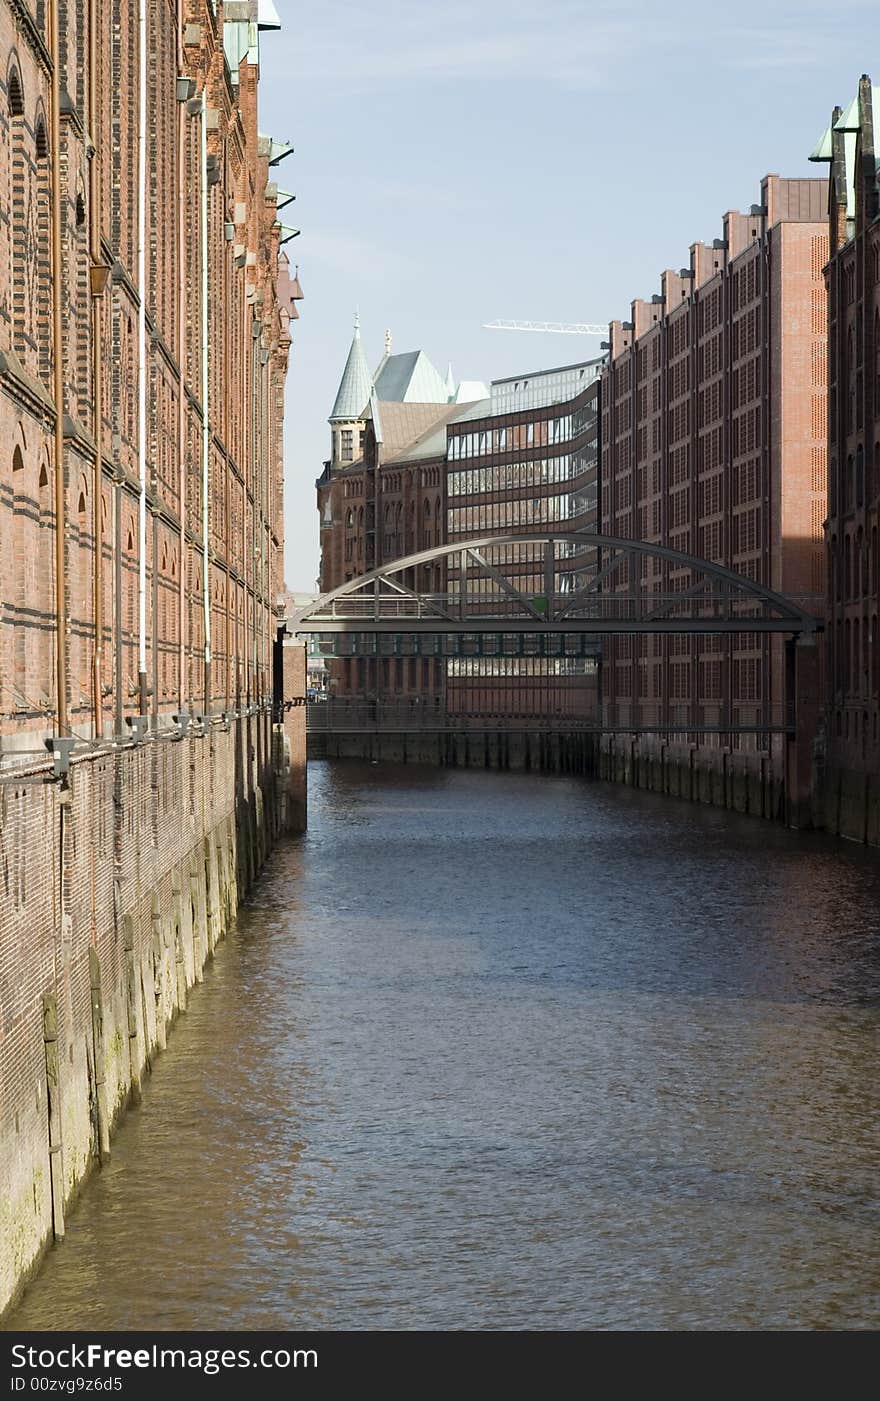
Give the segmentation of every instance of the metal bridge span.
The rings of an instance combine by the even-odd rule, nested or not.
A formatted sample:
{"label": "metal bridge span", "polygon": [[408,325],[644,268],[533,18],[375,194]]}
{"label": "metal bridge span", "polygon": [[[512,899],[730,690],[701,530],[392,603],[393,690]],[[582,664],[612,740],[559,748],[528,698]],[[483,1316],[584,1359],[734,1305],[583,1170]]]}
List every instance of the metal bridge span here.
{"label": "metal bridge span", "polygon": [[475,538],[408,555],[360,575],[302,608],[285,621],[288,635],[318,635],[328,656],[388,656],[393,637],[407,640],[402,655],[443,657],[528,655],[601,657],[603,639],[638,634],[778,634],[788,642],[786,697],[761,704],[750,716],[733,715],[726,703],[604,702],[598,715],[451,713],[440,704],[426,705],[391,697],[320,702],[309,707],[309,732],[322,733],[508,731],[681,734],[794,733],[798,642],[809,644],[824,625],[810,608],[821,600],[792,598],[712,562],[661,546],[624,538],[564,531]]}
{"label": "metal bridge span", "polygon": [[[817,633],[823,623],[799,600],[787,597],[720,565],[658,545],[582,532],[556,532],[544,535],[520,534],[479,538],[438,547],[395,560],[356,577],[291,615],[286,621],[288,634],[389,633],[434,634],[476,633],[590,633],[601,636],[635,633],[777,633],[789,636]],[[441,588],[419,588],[419,571],[435,580],[438,572],[446,575]],[[541,574],[541,588],[523,587],[521,579],[535,576],[536,568]]]}

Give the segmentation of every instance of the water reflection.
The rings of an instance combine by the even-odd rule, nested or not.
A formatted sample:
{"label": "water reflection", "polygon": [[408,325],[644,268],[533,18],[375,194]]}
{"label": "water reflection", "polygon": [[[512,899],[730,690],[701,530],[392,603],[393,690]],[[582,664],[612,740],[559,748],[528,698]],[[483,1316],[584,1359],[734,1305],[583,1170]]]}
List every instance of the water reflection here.
{"label": "water reflection", "polygon": [[122,1126],[111,1163],[86,1189],[62,1249],[54,1252],[9,1325],[18,1328],[235,1327],[805,1327],[878,1325],[877,1052],[880,975],[880,860],[870,854],[728,815],[576,779],[322,763],[312,766],[311,831],[279,852],[152,1075],[143,1107]]}

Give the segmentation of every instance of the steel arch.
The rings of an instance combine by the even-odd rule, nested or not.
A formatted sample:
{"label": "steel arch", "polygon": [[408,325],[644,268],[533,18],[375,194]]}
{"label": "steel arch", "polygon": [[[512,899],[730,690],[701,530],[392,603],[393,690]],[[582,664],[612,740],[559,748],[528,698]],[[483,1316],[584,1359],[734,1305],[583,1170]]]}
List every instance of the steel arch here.
{"label": "steel arch", "polygon": [[[563,532],[475,537],[398,558],[352,579],[291,615],[286,621],[288,633],[379,632],[406,633],[503,632],[626,634],[631,633],[715,633],[748,632],[797,634],[821,631],[822,621],[796,601],[720,565],[661,545],[593,533]],[[485,555],[516,546],[530,546],[538,555],[531,567],[541,569],[545,589],[540,593],[522,592],[505,563],[493,563]],[[458,569],[458,576],[443,594],[421,592],[406,585],[397,577],[419,566],[444,561]],[[671,571],[687,571],[692,578],[688,587],[660,589],[643,583],[643,560],[663,560]],[[557,545],[576,546],[590,556],[556,556]],[[563,588],[563,581],[581,580],[576,588]],[[624,585],[614,582],[625,564]],[[470,580],[491,588],[470,589]]]}

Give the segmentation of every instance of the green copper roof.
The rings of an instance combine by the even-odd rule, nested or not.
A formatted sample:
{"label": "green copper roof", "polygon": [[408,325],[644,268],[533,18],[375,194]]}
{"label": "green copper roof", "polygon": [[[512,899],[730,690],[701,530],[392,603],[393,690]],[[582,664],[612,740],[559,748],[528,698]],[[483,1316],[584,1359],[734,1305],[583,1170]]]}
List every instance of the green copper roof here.
{"label": "green copper roof", "polygon": [[822,135],[808,158],[812,162],[830,162],[832,158],[832,133],[830,125]]}
{"label": "green copper roof", "polygon": [[381,401],[391,402],[446,403],[449,397],[445,381],[422,350],[402,354],[385,356],[377,371],[375,381],[377,398]]}
{"label": "green copper roof", "polygon": [[356,316],[353,337],[345,367],[330,417],[329,422],[355,420],[361,418],[371,396],[372,382],[360,337],[359,318]]}
{"label": "green copper roof", "polygon": [[858,93],[851,101],[840,117],[834,124],[834,129],[838,131],[851,132],[858,131],[861,123],[859,98]]}

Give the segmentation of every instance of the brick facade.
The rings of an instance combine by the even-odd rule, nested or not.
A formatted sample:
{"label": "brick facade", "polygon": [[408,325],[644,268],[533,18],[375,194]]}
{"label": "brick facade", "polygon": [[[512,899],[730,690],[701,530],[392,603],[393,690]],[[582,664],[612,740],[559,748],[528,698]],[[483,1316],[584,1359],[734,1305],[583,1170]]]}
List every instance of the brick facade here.
{"label": "brick facade", "polygon": [[[304,822],[304,741],[300,716],[290,722],[286,739],[271,714],[277,600],[282,592],[282,398],[298,287],[280,250],[271,143],[257,130],[258,38],[256,0],[147,0],[146,160],[143,287],[138,286],[138,0],[84,0],[52,7],[40,0],[0,0],[0,872],[0,1314],[52,1239],[63,1234],[65,1212],[90,1166],[107,1154],[112,1126],[139,1083],[283,823]],[[61,735],[78,741],[66,775],[47,762],[44,740]],[[143,297],[146,338],[143,424],[139,419],[139,319]],[[60,600],[56,588],[58,506],[63,511]],[[286,680],[304,692],[304,668],[298,655]],[[52,119],[55,76],[61,116],[56,146]],[[203,724],[175,727],[173,715],[205,715]],[[146,735],[136,740],[125,722],[143,715]],[[201,188],[207,191],[207,241],[202,240]],[[55,356],[61,353],[63,394],[57,403]],[[52,234],[60,212],[60,259],[55,265]],[[202,300],[203,245],[207,254],[207,301]],[[54,317],[56,287],[61,289],[59,338]],[[46,21],[60,15],[57,47]],[[203,121],[207,179],[202,182]],[[213,643],[208,667],[206,617]]]}
{"label": "brick facade", "polygon": [[[664,273],[659,296],[632,304],[631,320],[611,325],[611,356],[602,381],[602,532],[650,541],[723,565],[774,589],[804,599],[811,611],[821,612],[824,591],[823,526],[826,478],[825,296],[822,271],[827,249],[824,182],[767,177],[762,183],[760,203],[748,214],[728,213],[715,245],[693,244],[689,268]],[[758,778],[765,792],[750,804],[767,815],[778,815],[787,763],[785,738],[761,733],[760,725],[785,718],[785,646],[779,641],[741,633],[729,641],[721,637],[635,637],[606,644],[603,683],[606,712],[619,726],[644,717],[694,726],[682,744],[666,746],[645,738],[639,747],[646,756],[663,747],[665,761],[692,770],[696,763],[725,781],[728,769]],[[649,583],[665,591],[688,587],[686,574],[656,560]],[[725,722],[757,727],[754,735],[702,735],[699,726]]]}
{"label": "brick facade", "polygon": [[[282,590],[282,394],[289,350],[289,278],[278,260],[279,233],[268,142],[257,131],[255,50],[250,47],[234,75],[223,50],[224,26],[257,11],[254,4],[215,6],[204,0],[149,0],[145,260],[146,273],[145,674],[139,668],[138,239],[138,9],[134,0],[62,6],[61,150],[64,405],[66,684],[69,727],[91,738],[122,729],[128,714],[217,709],[262,701],[268,696],[276,598]],[[0,581],[4,610],[0,642],[0,742],[6,754],[56,732],[55,427],[51,317],[53,286],[49,209],[53,186],[50,113],[52,69],[45,43],[45,5],[6,0],[0,6],[0,440]],[[200,100],[204,89],[208,170],[208,614],[214,655],[206,694],[203,512],[200,185]],[[96,14],[94,129],[91,133],[90,13]],[[104,269],[106,291],[91,297],[91,267]],[[178,101],[179,76],[193,79],[193,99]],[[95,570],[95,525],[103,535],[100,568]]]}
{"label": "brick facade", "polygon": [[828,136],[831,175],[829,205],[830,259],[827,266],[829,411],[828,432],[828,664],[826,674],[826,766],[822,788],[825,820],[832,831],[880,845],[880,549],[877,535],[880,519],[880,198],[875,168],[876,140],[871,79],[862,77],[855,103],[843,114],[836,108]]}

